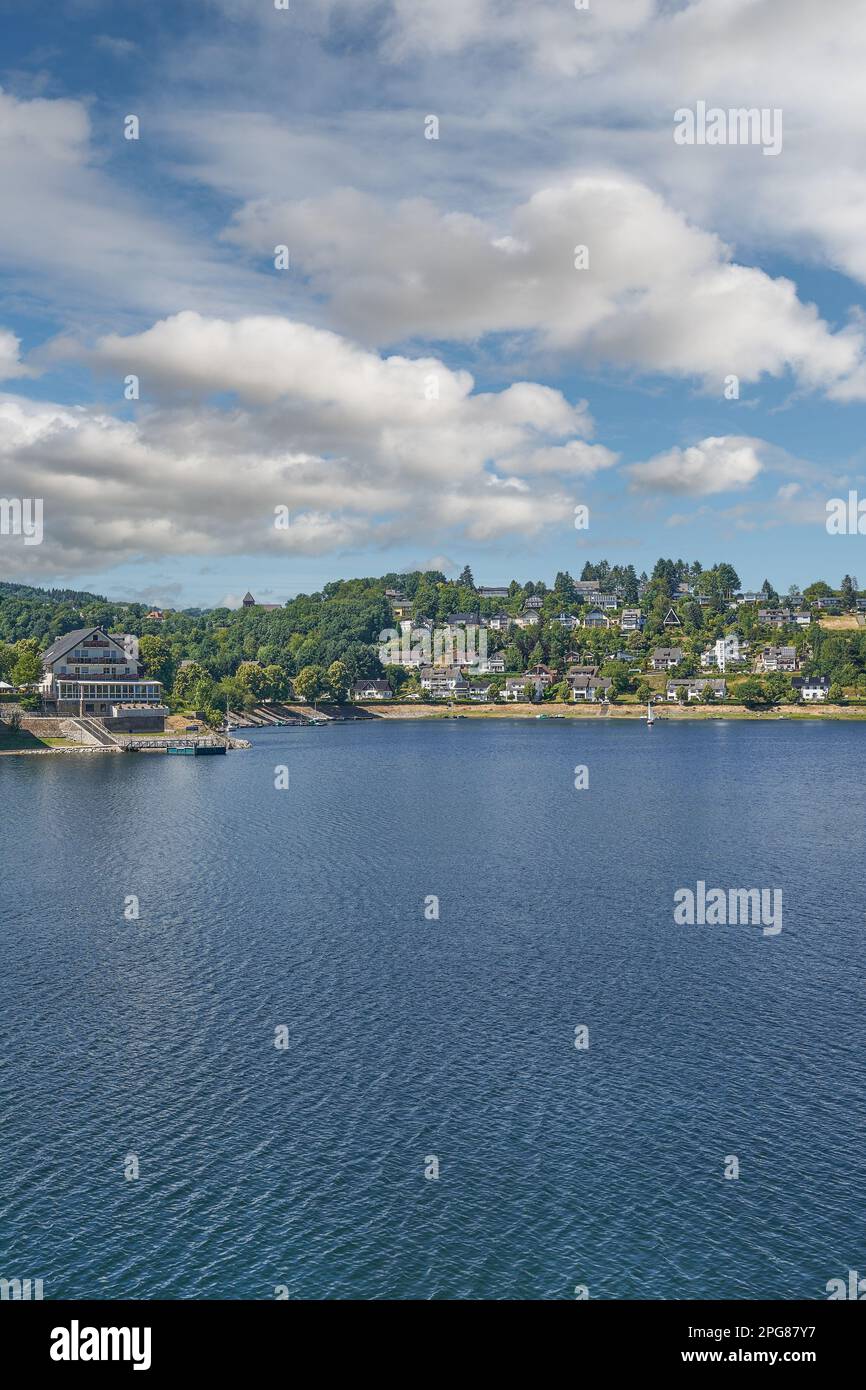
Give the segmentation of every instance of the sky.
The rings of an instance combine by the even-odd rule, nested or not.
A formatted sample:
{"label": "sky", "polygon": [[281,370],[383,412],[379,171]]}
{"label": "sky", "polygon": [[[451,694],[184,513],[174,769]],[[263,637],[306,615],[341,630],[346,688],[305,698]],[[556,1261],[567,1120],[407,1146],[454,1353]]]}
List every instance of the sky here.
{"label": "sky", "polygon": [[[827,534],[827,501],[866,488],[866,177],[862,157],[866,7],[858,0],[540,0],[238,0],[61,0],[50,7],[0,0],[0,498],[43,499],[42,543],[0,534],[0,578],[181,607],[283,600],[337,578],[432,567],[456,576],[468,562],[478,584],[545,578],[601,558],[650,570],[659,556],[735,564],[745,588],[866,576],[865,538]],[[741,107],[764,114],[753,127],[726,118]],[[722,113],[707,140],[700,110]],[[588,527],[575,528],[575,507],[588,507]]]}

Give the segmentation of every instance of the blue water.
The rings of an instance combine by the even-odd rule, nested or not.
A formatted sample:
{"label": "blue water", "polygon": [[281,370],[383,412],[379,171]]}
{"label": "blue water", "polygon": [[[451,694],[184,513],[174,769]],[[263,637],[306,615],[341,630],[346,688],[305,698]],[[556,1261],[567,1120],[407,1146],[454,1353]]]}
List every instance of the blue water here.
{"label": "blue water", "polygon": [[[866,1267],[863,1018],[866,996],[865,731],[854,724],[532,722],[414,722],[255,732],[253,750],[215,759],[88,756],[0,759],[2,826],[0,1037],[0,1276],[44,1278],[46,1297],[271,1298],[279,1284],[294,1298],[572,1298],[579,1284],[594,1298],[825,1298],[826,1281]],[[766,937],[758,926],[675,926],[673,892],[702,878],[709,886],[782,888],[783,932]],[[575,765],[589,767],[590,789],[574,790]],[[740,1179],[724,1180],[726,1156],[739,1157]],[[276,765],[289,767],[289,790],[274,789]],[[123,917],[130,894],[140,897],[140,920]],[[578,1024],[589,1026],[589,1050],[573,1046]],[[439,920],[424,918],[428,894],[439,896]],[[139,1179],[123,1177],[128,1154],[138,1157]],[[423,1176],[430,1155],[439,1158],[439,1181]],[[278,1051],[274,1029],[285,1024],[290,1045]]]}

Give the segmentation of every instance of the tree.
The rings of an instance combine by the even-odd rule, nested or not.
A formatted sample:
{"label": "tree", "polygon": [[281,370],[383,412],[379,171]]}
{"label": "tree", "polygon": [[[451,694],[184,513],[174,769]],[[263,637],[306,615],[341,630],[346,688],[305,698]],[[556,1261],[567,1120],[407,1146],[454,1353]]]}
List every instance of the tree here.
{"label": "tree", "polygon": [[159,680],[169,689],[172,685],[175,665],[171,647],[163,637],[146,634],[139,638],[139,657],[144,667],[145,674]]}
{"label": "tree", "polygon": [[0,640],[0,680],[9,681],[16,659],[16,655],[15,650],[12,645]]}
{"label": "tree", "polygon": [[830,687],[828,693],[828,699],[834,703],[841,703],[844,699],[844,691],[842,686],[837,683],[833,683]]}
{"label": "tree", "polygon": [[317,664],[313,664],[304,667],[298,674],[293,682],[297,697],[314,705],[327,693],[328,687],[326,674],[323,667]]}
{"label": "tree", "polygon": [[12,682],[19,686],[23,686],[37,683],[42,678],[42,662],[37,643],[32,639],[28,639],[17,644],[17,657],[12,672]]}
{"label": "tree", "polygon": [[750,708],[761,706],[768,703],[766,693],[760,680],[755,677],[749,677],[738,685],[733,693],[737,699]]}
{"label": "tree", "polygon": [[327,682],[333,699],[338,703],[345,703],[348,694],[350,679],[347,667],[341,660],[335,660],[327,669]]}
{"label": "tree", "polygon": [[175,676],[172,691],[173,697],[180,702],[188,700],[194,689],[209,680],[209,672],[199,663],[191,660],[189,663],[180,667]]}
{"label": "tree", "polygon": [[458,581],[459,586],[467,588],[471,590],[475,590],[475,584],[471,569],[467,564],[463,570]]}
{"label": "tree", "polygon": [[263,667],[254,661],[245,661],[240,663],[235,674],[237,679],[251,696],[256,700],[264,698],[264,690],[267,683]]}
{"label": "tree", "polygon": [[824,580],[819,580],[808,586],[803,592],[803,596],[807,601],[811,602],[818,598],[824,598],[830,596],[833,592],[830,586]]}
{"label": "tree", "polygon": [[264,666],[264,698],[279,702],[288,698],[290,690],[290,681],[283,667],[275,663]]}

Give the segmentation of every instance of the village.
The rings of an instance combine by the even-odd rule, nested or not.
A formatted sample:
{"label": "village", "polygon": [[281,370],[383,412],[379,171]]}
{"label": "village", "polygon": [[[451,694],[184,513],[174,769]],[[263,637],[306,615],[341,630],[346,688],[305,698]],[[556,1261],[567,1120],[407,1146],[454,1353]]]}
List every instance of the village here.
{"label": "village", "polygon": [[[243,745],[232,736],[245,728],[365,718],[495,715],[558,717],[595,714],[639,717],[652,708],[673,718],[760,717],[771,712],[849,718],[866,717],[866,598],[847,575],[838,591],[821,582],[779,598],[767,580],[759,592],[733,587],[730,566],[707,572],[661,560],[652,579],[600,564],[594,578],[558,574],[552,588],[541,582],[476,587],[468,567],[457,582],[429,574],[403,576],[403,586],[383,580],[343,581],[284,604],[258,602],[249,590],[233,615],[218,610],[181,613],[145,606],[81,605],[54,611],[56,626],[103,610],[138,631],[117,631],[112,620],[68,629],[43,646],[30,637],[0,648],[0,736],[5,746],[132,751],[202,752]],[[340,622],[327,645],[314,634]],[[215,637],[222,670],[207,653]],[[238,656],[227,654],[227,633],[231,632]],[[351,640],[360,623],[366,644]],[[36,621],[30,608],[16,626]],[[332,660],[305,661],[306,652]]]}

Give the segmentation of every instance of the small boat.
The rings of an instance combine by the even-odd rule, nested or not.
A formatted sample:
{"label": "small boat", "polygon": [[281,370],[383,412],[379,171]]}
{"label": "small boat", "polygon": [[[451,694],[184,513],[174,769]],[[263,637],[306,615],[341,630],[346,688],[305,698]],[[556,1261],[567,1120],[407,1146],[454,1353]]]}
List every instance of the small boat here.
{"label": "small boat", "polygon": [[650,701],[647,705],[647,713],[646,722],[648,727],[652,727],[655,717]]}
{"label": "small boat", "polygon": [[537,719],[546,719],[550,716],[544,713],[540,713],[542,714],[538,714],[534,717]]}

